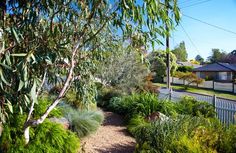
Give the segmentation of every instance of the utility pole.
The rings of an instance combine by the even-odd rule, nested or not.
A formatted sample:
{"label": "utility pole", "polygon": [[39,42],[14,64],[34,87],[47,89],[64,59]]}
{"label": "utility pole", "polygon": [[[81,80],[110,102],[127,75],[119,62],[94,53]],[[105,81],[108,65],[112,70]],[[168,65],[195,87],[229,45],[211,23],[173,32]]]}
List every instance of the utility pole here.
{"label": "utility pole", "polygon": [[[170,78],[170,54],[169,39],[169,28],[167,24],[168,21],[167,20],[165,24],[166,32],[166,60],[167,72],[166,70],[167,76],[167,88],[170,92],[171,89]],[[169,11],[168,0],[165,0],[166,14],[168,18]]]}

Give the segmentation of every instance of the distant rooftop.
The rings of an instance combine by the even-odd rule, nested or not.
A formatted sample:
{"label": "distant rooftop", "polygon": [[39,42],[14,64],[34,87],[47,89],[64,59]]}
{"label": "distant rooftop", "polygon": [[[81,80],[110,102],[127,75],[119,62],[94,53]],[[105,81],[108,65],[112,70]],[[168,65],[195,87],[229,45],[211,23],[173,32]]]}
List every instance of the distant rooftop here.
{"label": "distant rooftop", "polygon": [[236,64],[222,63],[217,62],[217,63],[210,64],[202,66],[203,67],[196,68],[192,71],[199,72],[207,72],[205,71],[210,72],[229,72],[233,71],[236,72]]}
{"label": "distant rooftop", "polygon": [[202,65],[194,64],[190,62],[183,62],[177,61],[177,64],[180,66],[192,66],[193,68],[197,68],[202,67]]}

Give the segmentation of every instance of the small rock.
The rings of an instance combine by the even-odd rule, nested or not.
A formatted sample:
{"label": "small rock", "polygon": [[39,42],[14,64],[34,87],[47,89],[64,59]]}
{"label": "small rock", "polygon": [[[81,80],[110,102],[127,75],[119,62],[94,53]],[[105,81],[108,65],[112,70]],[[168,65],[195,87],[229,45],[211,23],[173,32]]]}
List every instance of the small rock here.
{"label": "small rock", "polygon": [[153,112],[153,113],[146,117],[145,119],[150,122],[153,122],[158,120],[162,121],[166,121],[170,118],[168,117],[164,114],[160,112]]}

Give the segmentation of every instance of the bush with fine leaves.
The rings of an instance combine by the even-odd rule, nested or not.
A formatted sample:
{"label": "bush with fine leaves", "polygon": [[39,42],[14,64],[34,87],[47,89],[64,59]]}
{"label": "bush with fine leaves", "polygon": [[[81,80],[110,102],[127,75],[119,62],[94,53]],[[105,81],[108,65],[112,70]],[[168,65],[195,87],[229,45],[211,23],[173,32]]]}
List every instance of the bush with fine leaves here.
{"label": "bush with fine leaves", "polygon": [[[35,111],[33,111],[33,116],[37,118],[38,118],[45,112],[48,107],[52,103],[52,99],[48,96],[50,95],[45,94],[44,95],[39,97],[37,104],[35,104]],[[58,107],[57,107],[53,109],[50,113],[48,117],[61,117],[62,115],[61,109]]]}
{"label": "bush with fine leaves", "polygon": [[227,128],[225,129],[223,134],[220,136],[222,136],[221,138],[222,142],[221,140],[219,150],[220,152],[231,153],[235,153],[236,149],[236,125],[230,125],[229,128]]}
{"label": "bush with fine leaves", "polygon": [[41,153],[45,152],[50,153],[77,153],[79,149],[80,145],[80,141],[76,134],[68,130],[65,130],[61,125],[54,123],[51,122],[47,120],[46,121],[35,128],[31,128],[30,135],[31,135],[31,139],[29,143],[30,144],[25,145],[25,143],[23,135],[20,128],[18,127],[23,127],[23,124],[25,120],[26,116],[22,115],[17,115],[19,116],[15,117],[14,124],[13,122],[9,124],[5,124],[3,128],[4,128],[3,132],[0,138],[0,152],[9,153]]}

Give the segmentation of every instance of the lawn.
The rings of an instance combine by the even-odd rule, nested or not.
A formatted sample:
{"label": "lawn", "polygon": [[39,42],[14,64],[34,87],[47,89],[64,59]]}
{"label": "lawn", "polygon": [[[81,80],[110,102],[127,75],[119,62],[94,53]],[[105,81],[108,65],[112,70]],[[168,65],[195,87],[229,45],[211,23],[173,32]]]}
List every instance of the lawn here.
{"label": "lawn", "polygon": [[[172,88],[175,90],[182,90],[188,92],[203,94],[208,95],[216,95],[218,97],[229,99],[236,100],[236,94],[231,93],[227,92],[220,91],[216,91],[208,89],[204,89],[200,88],[189,87],[188,89],[185,89],[183,85],[172,85]],[[154,84],[162,87],[166,87],[166,84],[164,83],[154,83]]]}

